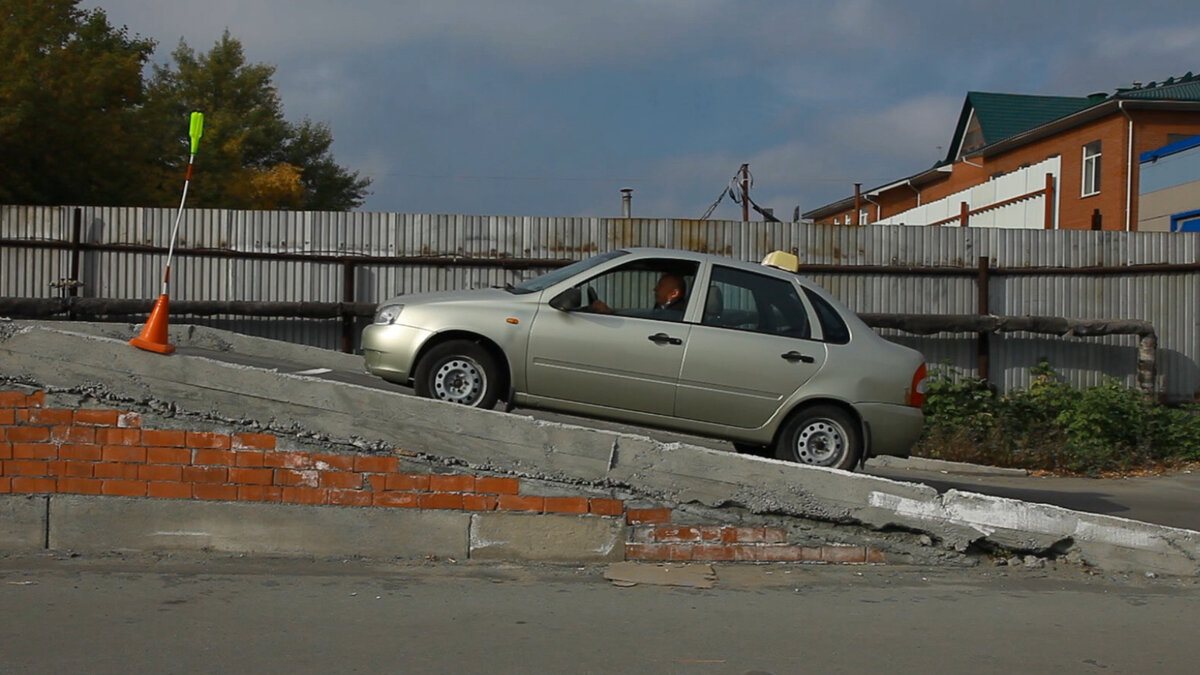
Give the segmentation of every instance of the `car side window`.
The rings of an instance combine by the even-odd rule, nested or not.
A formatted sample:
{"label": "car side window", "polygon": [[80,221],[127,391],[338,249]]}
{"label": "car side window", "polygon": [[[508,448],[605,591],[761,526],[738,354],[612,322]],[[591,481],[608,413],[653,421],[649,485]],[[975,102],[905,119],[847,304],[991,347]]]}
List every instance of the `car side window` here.
{"label": "car side window", "polygon": [[702,325],[752,331],[805,339],[812,338],[807,309],[792,284],[784,280],[740,270],[714,265],[702,317]]}
{"label": "car side window", "polygon": [[836,344],[847,344],[850,340],[849,330],[843,318],[835,308],[817,294],[806,288],[805,294],[817,313],[818,320],[821,326],[824,341]]}
{"label": "car side window", "polygon": [[699,264],[695,262],[667,259],[646,259],[631,262],[594,277],[579,285],[584,303],[590,312],[640,318],[673,321],[682,321],[690,298]]}

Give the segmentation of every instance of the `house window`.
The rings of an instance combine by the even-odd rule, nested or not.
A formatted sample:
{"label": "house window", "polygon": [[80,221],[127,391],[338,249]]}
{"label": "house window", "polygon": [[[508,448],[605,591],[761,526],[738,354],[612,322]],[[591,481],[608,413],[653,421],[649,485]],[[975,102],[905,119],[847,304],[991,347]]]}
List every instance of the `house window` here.
{"label": "house window", "polygon": [[869,218],[869,214],[867,209],[859,209],[859,218],[858,222],[860,225],[864,225],[868,224]]}
{"label": "house window", "polygon": [[1083,163],[1081,196],[1088,196],[1098,194],[1100,190],[1101,166],[1101,141],[1094,141],[1083,146]]}

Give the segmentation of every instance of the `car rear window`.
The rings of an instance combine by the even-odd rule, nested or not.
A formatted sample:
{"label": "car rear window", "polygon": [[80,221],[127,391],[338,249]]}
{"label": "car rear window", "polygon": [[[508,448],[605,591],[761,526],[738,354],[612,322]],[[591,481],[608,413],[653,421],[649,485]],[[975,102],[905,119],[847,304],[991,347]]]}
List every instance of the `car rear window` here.
{"label": "car rear window", "polygon": [[783,280],[717,265],[713,269],[702,323],[706,325],[765,333],[805,339],[811,339],[808,313],[791,283]]}
{"label": "car rear window", "polygon": [[806,288],[805,293],[816,312],[821,326],[825,342],[837,344],[845,344],[849,342],[850,337],[847,325],[835,308],[817,294]]}

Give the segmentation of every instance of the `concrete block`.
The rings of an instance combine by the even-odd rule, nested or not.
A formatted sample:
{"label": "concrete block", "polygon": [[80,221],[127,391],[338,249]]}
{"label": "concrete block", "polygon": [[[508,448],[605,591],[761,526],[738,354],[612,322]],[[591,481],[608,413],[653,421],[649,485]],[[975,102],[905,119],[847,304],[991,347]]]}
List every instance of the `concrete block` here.
{"label": "concrete block", "polygon": [[484,560],[518,560],[552,562],[594,562],[619,561],[624,559],[625,530],[623,519],[594,516],[483,513],[472,516],[470,540],[470,558]]}
{"label": "concrete block", "polygon": [[47,497],[32,495],[2,495],[0,499],[0,551],[28,552],[45,549]]}
{"label": "concrete block", "polygon": [[50,548],[97,552],[117,550],[210,550],[253,553],[416,558],[427,556],[467,558],[470,515],[459,512],[249,503],[214,502],[63,495],[51,496],[50,513]]}

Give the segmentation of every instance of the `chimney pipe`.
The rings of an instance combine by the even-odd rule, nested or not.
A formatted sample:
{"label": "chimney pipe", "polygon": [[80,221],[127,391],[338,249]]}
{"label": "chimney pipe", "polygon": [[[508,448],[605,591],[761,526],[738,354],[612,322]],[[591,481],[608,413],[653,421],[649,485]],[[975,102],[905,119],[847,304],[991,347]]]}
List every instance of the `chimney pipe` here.
{"label": "chimney pipe", "polygon": [[621,208],[622,218],[631,218],[631,204],[633,188],[621,188],[620,191],[622,195],[622,210]]}
{"label": "chimney pipe", "polygon": [[861,183],[855,183],[854,204],[854,208],[852,216],[852,222],[854,226],[858,226],[862,224],[860,221],[860,214],[862,206],[862,195],[861,191],[862,185]]}

